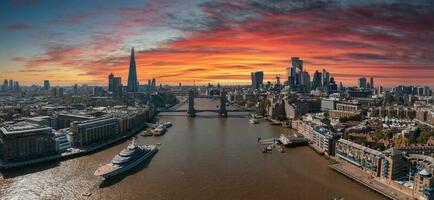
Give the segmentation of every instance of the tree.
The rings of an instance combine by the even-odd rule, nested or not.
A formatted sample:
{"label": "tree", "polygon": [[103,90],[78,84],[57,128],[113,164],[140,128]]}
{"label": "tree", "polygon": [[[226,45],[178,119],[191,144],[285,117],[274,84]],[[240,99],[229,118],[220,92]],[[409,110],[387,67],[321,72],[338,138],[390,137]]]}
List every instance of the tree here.
{"label": "tree", "polygon": [[271,103],[268,99],[264,98],[265,99],[261,99],[259,102],[259,106],[258,109],[259,114],[265,116],[267,112],[267,108]]}
{"label": "tree", "polygon": [[330,119],[328,118],[325,118],[321,119],[321,122],[324,123],[327,127],[328,128],[330,129],[331,125]]}
{"label": "tree", "polygon": [[395,147],[404,146],[409,144],[409,139],[405,137],[398,137],[394,139],[394,145]]}
{"label": "tree", "polygon": [[426,144],[430,137],[434,137],[434,131],[421,131],[420,136],[419,134],[419,138],[418,136],[416,140],[418,142],[416,143]]}

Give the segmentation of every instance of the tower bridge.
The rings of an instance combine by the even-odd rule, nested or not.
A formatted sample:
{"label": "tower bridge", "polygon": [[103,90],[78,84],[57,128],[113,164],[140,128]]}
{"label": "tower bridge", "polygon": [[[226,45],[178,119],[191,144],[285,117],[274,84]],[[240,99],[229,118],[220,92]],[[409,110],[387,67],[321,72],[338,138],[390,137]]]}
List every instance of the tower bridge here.
{"label": "tower bridge", "polygon": [[[220,96],[205,96],[195,95],[194,91],[189,89],[188,94],[188,99],[182,103],[188,103],[188,107],[185,111],[185,109],[173,109],[157,110],[160,112],[186,112],[188,117],[193,117],[197,114],[195,113],[204,112],[213,112],[217,113],[221,117],[226,117],[228,116],[228,112],[252,112],[255,110],[251,109],[229,109],[231,110],[226,109],[226,104],[227,100],[226,95],[226,91],[224,90],[221,91]],[[219,98],[220,100],[220,106],[216,109],[195,109],[194,104],[194,99],[196,98]]]}

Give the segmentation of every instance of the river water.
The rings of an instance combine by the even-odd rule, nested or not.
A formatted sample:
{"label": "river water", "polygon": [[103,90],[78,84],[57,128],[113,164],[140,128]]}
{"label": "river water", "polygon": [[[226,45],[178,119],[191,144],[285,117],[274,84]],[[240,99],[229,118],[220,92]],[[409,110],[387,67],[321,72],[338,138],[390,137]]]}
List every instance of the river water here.
{"label": "river water", "polygon": [[[151,160],[138,166],[126,174],[104,182],[93,176],[94,170],[108,161],[128,144],[128,141],[90,155],[57,163],[52,163],[16,170],[2,171],[3,175],[7,180],[0,180],[0,199],[163,199],[307,199],[331,199],[337,197],[342,197],[353,200],[382,199],[379,195],[339,174],[328,168],[330,161],[319,155],[308,147],[288,148],[284,154],[277,151],[269,154],[263,154],[258,148],[256,143],[258,137],[267,138],[276,137],[285,132],[289,133],[294,130],[271,126],[266,122],[254,125],[248,123],[248,116],[242,113],[230,114],[228,118],[220,120],[215,113],[200,113],[194,118],[187,118],[184,113],[168,113],[160,115],[160,121],[171,121],[174,125],[166,134],[160,137],[147,137],[137,136],[139,144],[150,144],[161,143],[160,150]],[[196,99],[195,107],[205,109],[214,108],[219,103],[215,100],[205,99]],[[81,195],[89,190],[92,194],[89,198]]]}

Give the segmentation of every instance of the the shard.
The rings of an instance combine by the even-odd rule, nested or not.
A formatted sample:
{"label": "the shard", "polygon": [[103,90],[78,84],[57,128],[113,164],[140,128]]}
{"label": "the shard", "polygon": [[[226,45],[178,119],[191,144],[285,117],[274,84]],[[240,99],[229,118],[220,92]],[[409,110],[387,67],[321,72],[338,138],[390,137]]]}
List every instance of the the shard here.
{"label": "the shard", "polygon": [[138,92],[138,89],[139,83],[137,79],[137,75],[135,59],[134,52],[134,48],[132,48],[131,53],[130,63],[129,70],[128,82],[127,89],[128,92]]}

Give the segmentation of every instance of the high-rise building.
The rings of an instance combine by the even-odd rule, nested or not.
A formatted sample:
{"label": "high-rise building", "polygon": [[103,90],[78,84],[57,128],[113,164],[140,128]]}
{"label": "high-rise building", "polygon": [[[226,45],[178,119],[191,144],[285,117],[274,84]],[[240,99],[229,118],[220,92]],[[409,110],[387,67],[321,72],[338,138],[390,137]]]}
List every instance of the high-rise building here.
{"label": "high-rise building", "polygon": [[252,87],[254,89],[259,89],[262,84],[263,84],[263,80],[264,74],[262,71],[256,71],[258,72],[253,72],[251,73]]}
{"label": "high-rise building", "polygon": [[151,82],[152,88],[152,89],[156,89],[156,81],[154,77]]}
{"label": "high-rise building", "polygon": [[300,90],[304,92],[306,92],[310,90],[310,76],[308,72],[306,71],[305,71],[301,73],[301,77],[300,82],[301,89]]}
{"label": "high-rise building", "polygon": [[127,91],[130,92],[138,92],[138,88],[139,84],[138,82],[137,75],[135,59],[134,52],[134,48],[132,48],[131,53],[129,71],[128,82],[127,87]]}
{"label": "high-rise building", "polygon": [[370,77],[370,88],[373,89],[374,89],[374,78],[372,77]]}
{"label": "high-rise building", "polygon": [[109,92],[113,92],[114,90],[113,84],[114,78],[113,72],[112,74],[111,72],[108,77],[108,90]]}
{"label": "high-rise building", "polygon": [[313,76],[313,84],[312,82],[313,89],[316,89],[322,87],[322,73],[317,70],[316,70]]}
{"label": "high-rise building", "polygon": [[329,86],[330,79],[330,75],[329,72],[328,72],[324,69],[323,68],[322,77],[322,84],[323,88],[327,90]]}
{"label": "high-rise building", "polygon": [[49,80],[44,80],[44,90],[48,91],[50,88],[50,84]]}
{"label": "high-rise building", "polygon": [[14,81],[13,80],[9,80],[8,89],[8,90],[12,91],[14,88]]}
{"label": "high-rise building", "polygon": [[14,84],[13,90],[16,91],[20,91],[20,86],[18,81],[15,81]]}
{"label": "high-rise building", "polygon": [[291,66],[292,67],[288,68],[288,74],[289,74],[288,78],[288,82],[289,86],[293,86],[292,87],[300,85],[301,73],[303,70],[303,60],[302,60],[298,57],[292,57],[291,60]]}
{"label": "high-rise building", "polygon": [[64,89],[65,88],[61,87],[59,88],[58,89],[58,97],[63,97],[64,95]]}
{"label": "high-rise building", "polygon": [[76,95],[78,94],[78,85],[76,84],[74,84],[73,89],[73,94]]}
{"label": "high-rise building", "polygon": [[332,92],[336,92],[338,89],[338,87],[334,79],[334,77],[332,77],[330,78],[329,87],[329,91]]}
{"label": "high-rise building", "polygon": [[365,77],[360,77],[359,80],[359,88],[361,88],[366,89],[367,87],[367,81]]}
{"label": "high-rise building", "polygon": [[121,77],[114,77],[113,82],[113,95],[117,97],[123,96],[122,95],[122,93],[123,89]]}
{"label": "high-rise building", "polygon": [[4,80],[4,82],[2,86],[2,90],[4,91],[8,90],[9,86],[8,85],[8,80]]}

